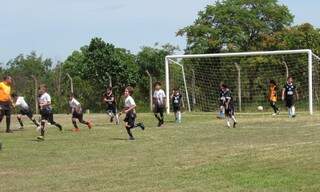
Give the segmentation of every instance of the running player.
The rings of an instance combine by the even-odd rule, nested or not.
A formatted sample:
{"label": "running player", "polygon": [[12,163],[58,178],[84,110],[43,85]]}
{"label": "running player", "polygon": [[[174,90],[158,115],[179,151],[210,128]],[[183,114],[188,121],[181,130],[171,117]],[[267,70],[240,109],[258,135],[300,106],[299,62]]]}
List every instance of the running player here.
{"label": "running player", "polygon": [[36,127],[39,127],[40,125],[33,116],[31,109],[25,100],[24,97],[20,96],[19,96],[16,93],[10,94],[13,101],[13,106],[16,107],[20,108],[19,114],[17,115],[17,119],[20,125],[20,128],[18,129],[24,129],[24,125],[22,121],[22,117],[25,116],[26,116],[33,122]]}
{"label": "running player", "polygon": [[44,84],[40,86],[39,91],[39,95],[40,95],[39,99],[39,103],[41,118],[41,126],[40,131],[41,135],[36,138],[39,140],[44,140],[45,129],[45,125],[46,121],[53,125],[55,125],[61,132],[62,130],[62,126],[54,121],[53,117],[53,113],[51,105],[51,97],[47,92],[48,89],[46,85],[44,85]]}
{"label": "running player", "polygon": [[85,121],[83,118],[83,111],[80,102],[76,100],[74,95],[73,93],[69,95],[69,105],[71,109],[72,115],[72,122],[74,126],[74,129],[73,127],[72,131],[77,132],[81,131],[80,130],[77,124],[77,120],[81,123],[87,125],[90,130],[92,127],[92,123],[89,121]]}
{"label": "running player", "polygon": [[223,83],[220,83],[219,86],[219,113],[217,117],[217,118],[222,119],[225,117],[225,110],[224,106],[223,101],[221,98],[223,97],[223,93],[222,88]]}
{"label": "running player", "polygon": [[129,86],[125,89],[124,96],[125,96],[124,107],[122,111],[126,114],[124,121],[125,121],[125,127],[127,132],[129,136],[129,140],[135,140],[135,139],[131,131],[131,129],[133,129],[137,127],[140,127],[143,131],[145,128],[143,123],[135,123],[136,115],[136,109],[135,111],[136,105],[134,100],[132,97],[133,92],[133,88],[130,86]]}
{"label": "running player", "polygon": [[115,97],[112,90],[112,87],[108,87],[105,94],[103,96],[103,100],[106,104],[106,111],[107,113],[110,117],[110,122],[113,122],[114,117],[115,119],[116,124],[119,124],[119,117],[117,113],[117,110]]}
{"label": "running player", "polygon": [[164,91],[161,88],[161,84],[160,82],[156,82],[154,88],[155,86],[155,90],[153,95],[154,111],[154,115],[158,120],[158,127],[162,126],[164,123],[164,112],[166,100],[166,96]]}
{"label": "running player", "polygon": [[12,130],[10,129],[11,121],[11,108],[12,104],[11,95],[10,96],[11,92],[12,77],[10,76],[4,76],[3,80],[0,84],[0,122],[2,122],[4,116],[6,116],[6,133],[12,133]]}

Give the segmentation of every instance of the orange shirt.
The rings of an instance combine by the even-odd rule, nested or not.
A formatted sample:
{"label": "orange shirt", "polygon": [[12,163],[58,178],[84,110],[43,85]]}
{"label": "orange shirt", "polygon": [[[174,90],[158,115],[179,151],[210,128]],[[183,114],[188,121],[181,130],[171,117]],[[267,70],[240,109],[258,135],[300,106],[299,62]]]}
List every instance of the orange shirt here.
{"label": "orange shirt", "polygon": [[11,90],[11,86],[6,84],[7,83],[1,82],[0,85],[0,102],[10,102],[11,100],[11,94],[10,96]]}
{"label": "orange shirt", "polygon": [[277,101],[277,97],[276,86],[275,85],[271,85],[270,87],[269,85],[269,99],[268,97],[269,101],[277,102],[275,101]]}

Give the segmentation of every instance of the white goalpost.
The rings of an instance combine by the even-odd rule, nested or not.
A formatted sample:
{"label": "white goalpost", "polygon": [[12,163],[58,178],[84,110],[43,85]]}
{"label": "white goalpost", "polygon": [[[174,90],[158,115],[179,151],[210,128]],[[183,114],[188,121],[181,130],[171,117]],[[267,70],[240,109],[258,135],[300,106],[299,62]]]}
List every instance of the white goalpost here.
{"label": "white goalpost", "polygon": [[[300,50],[289,50],[269,51],[247,52],[206,54],[176,55],[168,55],[165,59],[165,71],[166,93],[168,97],[170,94],[170,90],[174,88],[179,88],[183,96],[183,101],[186,111],[216,111],[218,106],[218,85],[222,82],[228,84],[232,91],[235,100],[237,111],[246,112],[251,112],[255,110],[257,105],[268,106],[266,95],[268,88],[268,81],[272,79],[277,81],[278,87],[278,95],[280,95],[280,91],[284,85],[288,76],[293,76],[298,91],[301,96],[297,104],[300,110],[308,111],[312,116],[319,102],[320,63],[320,58],[308,49],[302,49]],[[167,113],[170,113],[170,100],[166,99]],[[282,105],[279,100],[279,105]]]}

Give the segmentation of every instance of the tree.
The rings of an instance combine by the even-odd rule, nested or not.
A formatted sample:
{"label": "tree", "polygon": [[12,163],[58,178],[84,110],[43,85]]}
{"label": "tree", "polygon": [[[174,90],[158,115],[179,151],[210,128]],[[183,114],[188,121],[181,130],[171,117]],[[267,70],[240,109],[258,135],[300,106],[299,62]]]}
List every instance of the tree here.
{"label": "tree", "polygon": [[224,51],[247,51],[258,50],[262,47],[259,46],[263,36],[267,34],[271,34],[275,32],[280,31],[286,27],[290,26],[293,21],[293,16],[289,11],[287,7],[279,4],[277,0],[226,0],[222,1],[218,1],[213,5],[208,5],[204,11],[200,11],[194,24],[181,29],[177,33],[178,36],[186,36],[187,40],[187,47],[186,52],[191,53],[214,53]]}

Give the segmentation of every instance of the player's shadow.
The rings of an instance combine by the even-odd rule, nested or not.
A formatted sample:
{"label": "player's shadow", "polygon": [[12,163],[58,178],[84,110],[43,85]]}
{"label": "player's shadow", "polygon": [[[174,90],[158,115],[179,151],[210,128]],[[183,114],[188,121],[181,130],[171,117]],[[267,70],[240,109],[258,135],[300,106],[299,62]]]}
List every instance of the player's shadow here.
{"label": "player's shadow", "polygon": [[110,138],[110,140],[119,141],[125,141],[129,139],[121,138]]}

